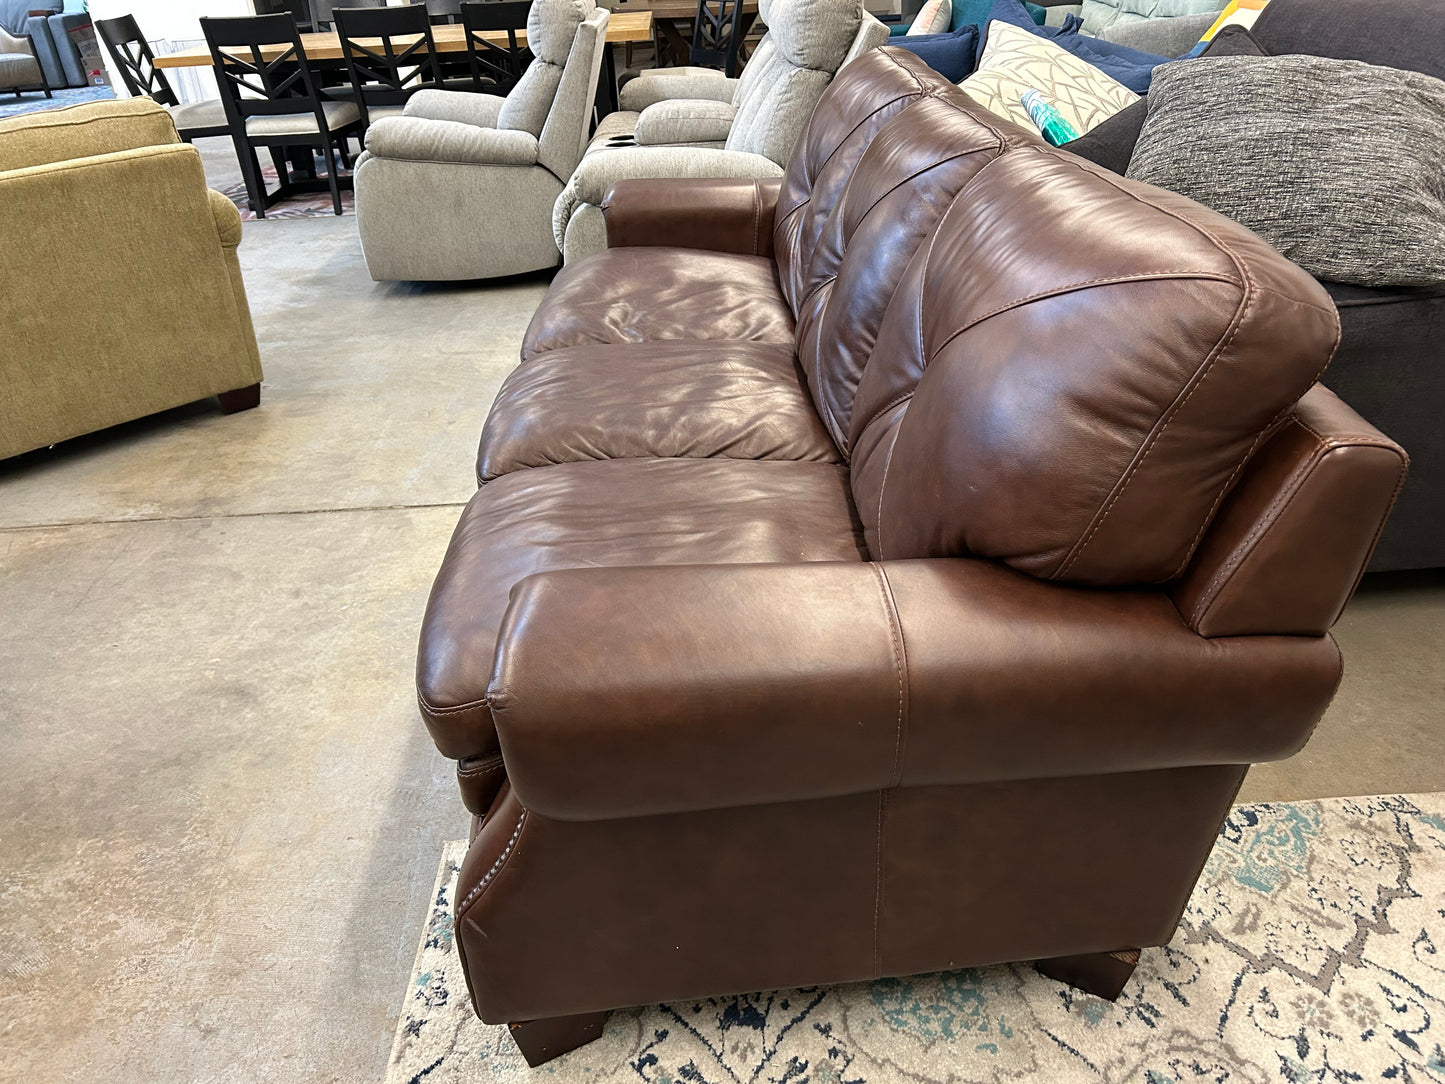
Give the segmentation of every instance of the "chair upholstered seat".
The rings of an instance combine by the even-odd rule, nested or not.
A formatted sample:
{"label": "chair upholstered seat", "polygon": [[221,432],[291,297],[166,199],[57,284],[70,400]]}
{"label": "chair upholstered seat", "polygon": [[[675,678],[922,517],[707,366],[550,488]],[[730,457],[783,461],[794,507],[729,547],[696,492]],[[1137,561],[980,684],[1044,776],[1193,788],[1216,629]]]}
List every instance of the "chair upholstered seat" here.
{"label": "chair upholstered seat", "polygon": [[188,102],[166,107],[178,130],[183,131],[194,129],[213,129],[226,128],[228,123],[223,104],[219,98],[193,102]]}
{"label": "chair upholstered seat", "polygon": [[0,53],[0,86],[5,88],[37,85],[41,83],[41,68],[35,57],[26,53]]}
{"label": "chair upholstered seat", "polygon": [[[272,116],[258,116],[250,118],[246,125],[247,135],[253,138],[317,134],[318,129],[314,113],[297,113]],[[360,111],[355,103],[330,101],[321,104],[329,127],[334,130],[360,121]]]}

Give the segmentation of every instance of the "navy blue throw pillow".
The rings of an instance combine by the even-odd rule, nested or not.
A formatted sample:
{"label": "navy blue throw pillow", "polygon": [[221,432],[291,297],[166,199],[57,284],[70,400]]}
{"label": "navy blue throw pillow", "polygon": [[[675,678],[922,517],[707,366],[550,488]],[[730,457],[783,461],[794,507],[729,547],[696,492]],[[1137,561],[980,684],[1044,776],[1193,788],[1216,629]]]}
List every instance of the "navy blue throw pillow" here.
{"label": "navy blue throw pillow", "polygon": [[896,37],[889,41],[888,45],[912,51],[931,67],[950,81],[956,83],[971,75],[975,68],[980,34],[978,26],[966,25],[950,33]]}
{"label": "navy blue throw pillow", "polygon": [[[987,22],[1002,21],[1048,39],[1071,54],[1100,69],[1135,93],[1147,94],[1154,67],[1170,59],[1080,34],[1081,21],[1077,16],[1069,15],[1060,27],[1036,26],[1021,0],[995,0]],[[978,44],[978,59],[982,55],[986,37],[986,22]]]}

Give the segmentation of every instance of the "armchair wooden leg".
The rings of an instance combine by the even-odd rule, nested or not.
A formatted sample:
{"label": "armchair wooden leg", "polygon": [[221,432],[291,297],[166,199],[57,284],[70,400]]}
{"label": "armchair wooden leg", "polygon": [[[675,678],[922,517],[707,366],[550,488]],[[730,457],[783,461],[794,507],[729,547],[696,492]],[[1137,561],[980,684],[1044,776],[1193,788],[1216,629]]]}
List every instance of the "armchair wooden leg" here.
{"label": "armchair wooden leg", "polygon": [[1140,953],[1139,949],[1125,949],[1106,953],[1096,953],[1047,959],[1035,962],[1036,969],[1046,976],[1088,993],[1113,1001],[1117,999],[1139,962]]}
{"label": "armchair wooden leg", "polygon": [[513,1039],[529,1066],[535,1067],[599,1038],[602,1033],[608,1014],[605,1011],[509,1023],[508,1028]]}
{"label": "armchair wooden leg", "polygon": [[258,406],[260,401],[260,383],[256,383],[247,387],[219,393],[217,397],[222,410],[225,414],[231,414]]}

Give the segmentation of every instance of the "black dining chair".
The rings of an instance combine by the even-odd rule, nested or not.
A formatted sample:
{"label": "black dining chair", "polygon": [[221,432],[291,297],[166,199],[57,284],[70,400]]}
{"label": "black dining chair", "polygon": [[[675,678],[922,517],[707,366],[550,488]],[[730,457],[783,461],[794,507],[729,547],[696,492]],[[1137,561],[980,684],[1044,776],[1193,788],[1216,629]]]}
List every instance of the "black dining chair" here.
{"label": "black dining chair", "polygon": [[257,16],[273,14],[289,14],[293,16],[300,32],[312,32],[316,28],[310,0],[252,0],[253,10]]}
{"label": "black dining chair", "polygon": [[[459,4],[464,30],[471,75],[475,90],[505,96],[518,82],[532,59],[532,53],[518,38],[518,31],[525,29],[531,5],[529,0],[473,0]],[[506,46],[486,40],[485,33],[505,33],[508,37]]]}
{"label": "black dining chair", "polygon": [[196,138],[228,135],[230,130],[223,104],[219,98],[182,104],[162,69],[156,68],[154,54],[133,16],[125,15],[114,18],[94,21],[94,26],[130,95],[136,97],[149,97],[168,110],[182,140],[189,142]]}
{"label": "black dining chair", "polygon": [[740,31],[742,11],[742,0],[699,0],[694,24],[690,56],[690,64],[722,69],[727,77],[736,77],[739,51],[742,35]]}
{"label": "black dining chair", "polygon": [[[331,13],[344,56],[351,89],[348,97],[360,106],[363,127],[384,116],[401,114],[407,99],[419,89],[442,87],[442,74],[426,4],[416,3],[403,6],[366,8],[334,7]],[[332,97],[343,96],[333,90]]]}
{"label": "black dining chair", "polygon": [[363,8],[378,8],[387,6],[387,0],[309,0],[313,25],[319,30],[332,30],[334,21],[332,14],[334,7]]}
{"label": "black dining chair", "polygon": [[[345,140],[362,133],[362,115],[356,102],[331,100],[320,89],[305,52],[293,14],[199,19],[212,56],[216,75],[252,210],[264,219],[266,208],[298,192],[324,190],[314,170],[314,151],[319,150],[326,163],[325,187],[330,189],[335,214],[342,214],[337,158],[349,168],[350,162]],[[268,193],[255,148],[259,145],[269,148],[280,182],[277,191]]]}
{"label": "black dining chair", "polygon": [[459,21],[461,0],[424,0],[431,20],[434,24],[447,24]]}

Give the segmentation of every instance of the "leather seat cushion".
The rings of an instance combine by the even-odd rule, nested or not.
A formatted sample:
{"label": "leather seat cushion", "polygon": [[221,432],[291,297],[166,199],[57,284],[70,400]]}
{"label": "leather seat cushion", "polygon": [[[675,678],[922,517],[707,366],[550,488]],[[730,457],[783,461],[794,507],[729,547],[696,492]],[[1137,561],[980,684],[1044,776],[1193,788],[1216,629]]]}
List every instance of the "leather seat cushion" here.
{"label": "leather seat cushion", "polygon": [[488,756],[498,748],[486,697],[500,624],[512,586],[529,574],[559,568],[864,560],[862,533],[851,503],[846,468],[824,463],[677,458],[588,461],[514,472],[484,486],[468,504],[454,533],[427,606],[419,649],[417,681],[421,712],[441,752],[455,758]]}
{"label": "leather seat cushion", "polygon": [[814,409],[790,345],[739,341],[707,342],[664,340],[637,344],[571,347],[545,352],[520,365],[504,382],[483,429],[477,464],[478,482],[485,482],[520,469],[577,461],[639,457],[671,457],[840,462],[840,456]]}
{"label": "leather seat cushion", "polygon": [[724,339],[793,344],[794,315],[780,292],[773,262],[764,257],[674,248],[625,247],[606,250],[567,264],[558,273],[531,322],[523,342],[522,356],[525,360],[543,352],[586,343],[617,343],[686,339]]}

